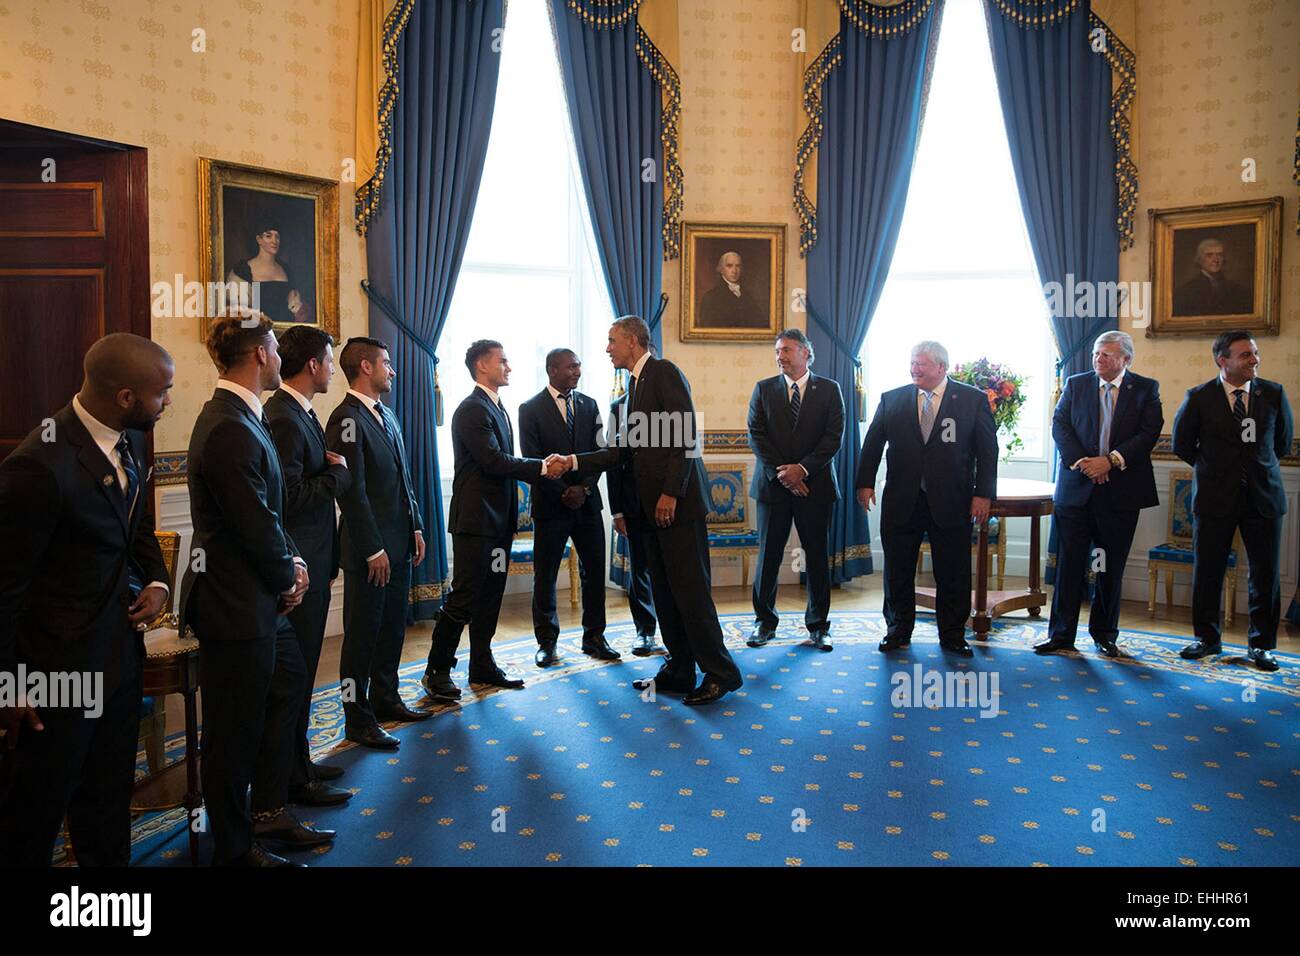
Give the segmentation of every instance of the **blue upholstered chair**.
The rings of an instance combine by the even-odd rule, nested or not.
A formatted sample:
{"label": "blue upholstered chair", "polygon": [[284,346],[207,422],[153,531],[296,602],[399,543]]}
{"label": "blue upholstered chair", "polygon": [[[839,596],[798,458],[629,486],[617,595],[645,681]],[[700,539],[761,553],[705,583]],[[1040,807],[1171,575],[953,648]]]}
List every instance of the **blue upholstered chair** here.
{"label": "blue upholstered chair", "polygon": [[[1006,539],[1001,533],[1001,522],[997,515],[989,518],[988,540],[989,544],[989,562],[987,566],[988,578],[996,578],[996,590],[1003,590],[1006,567]],[[918,574],[922,571],[924,558],[930,551],[929,537],[924,535],[918,553],[916,570]],[[978,526],[973,526],[971,542],[972,552],[972,567],[977,568],[978,534]]]}
{"label": "blue upholstered chair", "polygon": [[[531,510],[531,486],[524,482],[516,482],[517,506],[517,530],[511,546],[511,557],[508,574],[513,575],[534,574],[534,526]],[[570,606],[576,608],[580,603],[579,578],[577,557],[571,541],[565,541],[564,556],[567,562],[570,581]]]}
{"label": "blue upholstered chair", "polygon": [[748,504],[748,465],[743,463],[725,463],[721,464],[706,464],[706,493],[709,509],[706,519],[710,559],[716,555],[739,555],[742,563],[742,587],[748,584],[749,557],[759,555],[759,539],[757,531],[750,527]]}
{"label": "blue upholstered chair", "polygon": [[[1178,470],[1171,473],[1168,507],[1168,541],[1148,551],[1149,594],[1148,607],[1149,616],[1155,616],[1159,571],[1166,571],[1165,594],[1167,613],[1173,603],[1174,574],[1178,572],[1192,573],[1194,554],[1192,546],[1193,522],[1191,507],[1193,477],[1191,470]],[[1237,580],[1237,550],[1233,547],[1228,556],[1223,598],[1225,626],[1231,626],[1234,618]]]}

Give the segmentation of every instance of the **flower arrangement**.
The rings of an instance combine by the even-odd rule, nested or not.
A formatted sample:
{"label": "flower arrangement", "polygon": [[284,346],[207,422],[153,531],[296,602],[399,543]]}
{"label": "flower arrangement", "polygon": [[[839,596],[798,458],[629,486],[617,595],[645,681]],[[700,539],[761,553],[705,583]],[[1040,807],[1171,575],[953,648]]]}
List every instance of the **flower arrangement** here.
{"label": "flower arrangement", "polygon": [[977,388],[986,394],[998,431],[1009,436],[1002,460],[1007,460],[1024,445],[1016,431],[1025,396],[1023,391],[1024,377],[1015,373],[1004,365],[992,362],[986,358],[981,358],[973,362],[958,364],[948,373],[952,379]]}

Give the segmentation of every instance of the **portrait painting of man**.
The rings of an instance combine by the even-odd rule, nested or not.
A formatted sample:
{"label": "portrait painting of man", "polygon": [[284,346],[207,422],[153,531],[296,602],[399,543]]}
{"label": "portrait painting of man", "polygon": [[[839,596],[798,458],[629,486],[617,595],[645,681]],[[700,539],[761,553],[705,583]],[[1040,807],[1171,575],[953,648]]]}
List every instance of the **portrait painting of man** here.
{"label": "portrait painting of man", "polygon": [[684,224],[682,338],[743,341],[768,339],[781,327],[784,310],[784,225]]}

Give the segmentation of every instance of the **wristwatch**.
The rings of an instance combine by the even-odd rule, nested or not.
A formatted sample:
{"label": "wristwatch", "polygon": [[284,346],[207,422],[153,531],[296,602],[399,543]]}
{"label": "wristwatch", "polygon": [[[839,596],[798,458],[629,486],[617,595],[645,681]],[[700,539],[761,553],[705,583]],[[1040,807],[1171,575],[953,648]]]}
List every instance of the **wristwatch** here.
{"label": "wristwatch", "polygon": [[1108,460],[1113,467],[1117,468],[1121,468],[1121,459],[1116,451],[1110,451],[1107,456]]}

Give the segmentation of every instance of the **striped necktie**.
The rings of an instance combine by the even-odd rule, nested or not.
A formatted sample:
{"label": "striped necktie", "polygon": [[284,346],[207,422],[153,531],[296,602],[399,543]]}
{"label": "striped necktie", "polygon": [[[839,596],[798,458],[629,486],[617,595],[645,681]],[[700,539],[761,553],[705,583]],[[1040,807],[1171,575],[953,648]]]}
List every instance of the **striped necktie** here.
{"label": "striped necktie", "polygon": [[575,438],[575,422],[572,391],[562,396],[565,403],[565,418],[571,441]]}
{"label": "striped necktie", "polygon": [[[137,500],[140,485],[139,472],[132,453],[126,431],[121,434],[116,447],[126,479],[126,487],[123,492],[127,511],[128,527]],[[144,581],[133,557],[128,557],[127,568],[129,590],[133,598],[143,590]]]}
{"label": "striped necktie", "polygon": [[801,402],[798,382],[793,383],[789,401],[791,410],[795,425],[797,426],[801,408]]}
{"label": "striped necktie", "polygon": [[[1239,433],[1247,415],[1245,400],[1246,390],[1239,388],[1233,391],[1233,403],[1232,412],[1239,426]],[[1243,459],[1239,467],[1239,479],[1240,485],[1244,486],[1248,484],[1245,464]]]}

